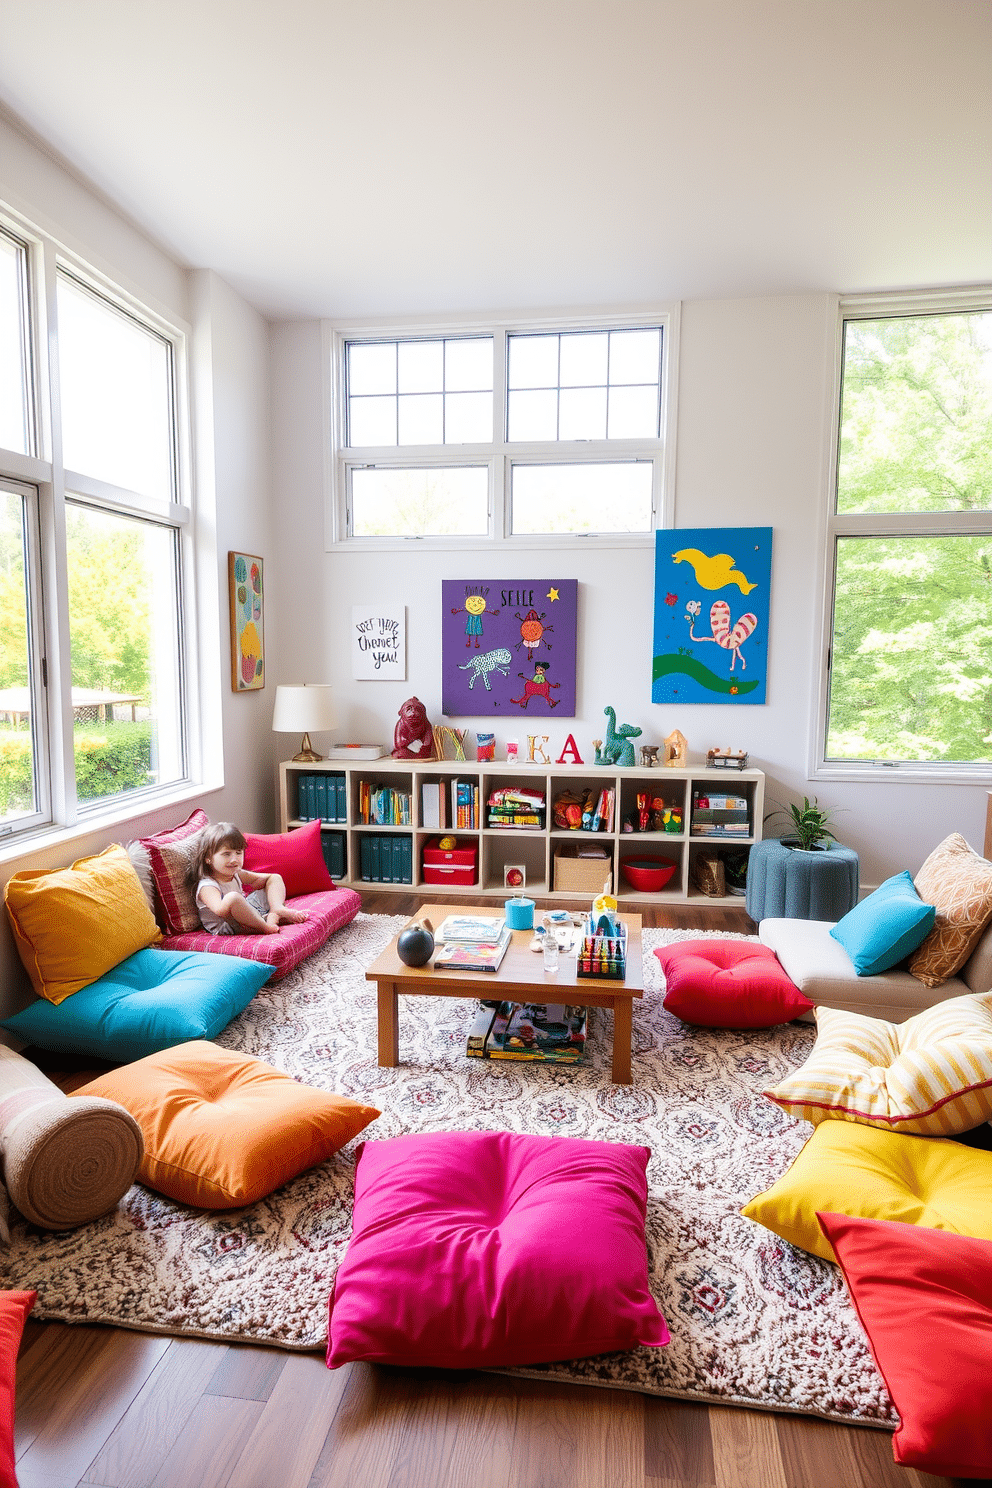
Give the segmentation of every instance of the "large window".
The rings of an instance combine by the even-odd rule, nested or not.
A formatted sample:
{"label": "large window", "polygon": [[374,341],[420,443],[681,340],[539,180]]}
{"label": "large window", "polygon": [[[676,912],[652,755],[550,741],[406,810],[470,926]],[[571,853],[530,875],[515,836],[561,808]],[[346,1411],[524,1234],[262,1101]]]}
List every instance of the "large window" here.
{"label": "large window", "polygon": [[833,561],[833,593],[825,763],[964,767],[992,763],[992,296],[986,306],[934,306],[923,313],[849,313],[844,320],[836,495],[830,526]]}
{"label": "large window", "polygon": [[670,421],[668,370],[674,336],[673,315],[669,312],[628,324],[548,326],[502,325],[389,336],[347,331],[335,333],[331,351],[335,388],[335,539],[552,540],[596,534],[643,538],[663,522],[670,451],[666,436]]}
{"label": "large window", "polygon": [[[180,453],[183,439],[178,387],[183,335],[74,264],[44,235],[0,233],[0,836],[73,823],[107,802],[175,785],[188,776],[184,583],[189,512],[183,501]],[[35,349],[44,346],[57,354],[41,362]]]}

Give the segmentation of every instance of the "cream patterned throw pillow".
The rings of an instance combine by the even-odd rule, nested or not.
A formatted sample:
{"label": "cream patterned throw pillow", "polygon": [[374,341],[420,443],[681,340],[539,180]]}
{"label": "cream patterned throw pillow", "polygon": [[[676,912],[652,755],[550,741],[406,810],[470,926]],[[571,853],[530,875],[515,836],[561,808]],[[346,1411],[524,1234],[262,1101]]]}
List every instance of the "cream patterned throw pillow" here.
{"label": "cream patterned throw pillow", "polygon": [[969,1130],[992,1118],[992,992],[949,999],[899,1024],[822,1006],[816,1009],[817,1041],[805,1064],[765,1095],[792,1115],[817,1124],[827,1119],[849,1121],[918,1135],[947,1136]]}
{"label": "cream patterned throw pillow", "polygon": [[908,970],[929,987],[940,986],[963,966],[992,915],[992,864],[974,851],[960,834],[951,834],[931,853],[915,877],[914,884],[922,900],[936,906],[935,926],[911,957]]}

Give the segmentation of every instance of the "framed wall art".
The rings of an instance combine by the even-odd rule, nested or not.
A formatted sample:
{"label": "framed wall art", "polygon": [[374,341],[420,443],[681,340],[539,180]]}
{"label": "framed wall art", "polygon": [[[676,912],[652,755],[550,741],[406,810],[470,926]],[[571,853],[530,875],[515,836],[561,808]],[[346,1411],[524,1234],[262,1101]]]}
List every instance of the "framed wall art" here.
{"label": "framed wall art", "polygon": [[351,635],[352,677],[361,680],[406,680],[406,610],[404,605],[353,605]]}
{"label": "framed wall art", "polygon": [[232,659],[232,691],[243,692],[263,689],[265,683],[264,644],[264,604],[263,561],[261,557],[229,551],[229,585]]}
{"label": "framed wall art", "polygon": [[763,704],[766,700],[772,528],[739,528],[660,529],[656,535],[655,595],[652,702],[666,704],[701,703],[738,705]]}
{"label": "framed wall art", "polygon": [[442,712],[448,716],[559,717],[575,716],[576,664],[577,580],[561,578],[520,582],[442,580]]}

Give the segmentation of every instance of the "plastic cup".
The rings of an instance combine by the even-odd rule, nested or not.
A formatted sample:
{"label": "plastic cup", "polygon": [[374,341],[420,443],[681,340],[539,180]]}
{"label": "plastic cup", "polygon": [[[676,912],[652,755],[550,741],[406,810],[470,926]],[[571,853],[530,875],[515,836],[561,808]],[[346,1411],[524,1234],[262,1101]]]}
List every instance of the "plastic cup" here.
{"label": "plastic cup", "polygon": [[543,965],[546,972],[557,972],[559,965],[559,947],[556,935],[551,931],[547,931],[544,937],[543,946]]}

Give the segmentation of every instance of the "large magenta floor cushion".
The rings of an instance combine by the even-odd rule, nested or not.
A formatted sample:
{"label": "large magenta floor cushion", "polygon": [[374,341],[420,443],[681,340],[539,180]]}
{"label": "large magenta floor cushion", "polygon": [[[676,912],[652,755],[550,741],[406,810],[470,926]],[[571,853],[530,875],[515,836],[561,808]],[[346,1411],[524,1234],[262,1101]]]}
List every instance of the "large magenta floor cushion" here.
{"label": "large magenta floor cushion", "polygon": [[666,980],[665,1008],[686,1022],[700,1026],[733,1029],[762,1028],[791,1021],[813,1007],[786,974],[774,953],[758,942],[728,939],[697,939],[655,949]]}
{"label": "large magenta floor cushion", "polygon": [[307,911],[308,918],[305,922],[283,926],[277,935],[212,935],[205,931],[194,931],[166,936],[161,943],[161,949],[206,952],[237,956],[273,966],[271,982],[277,982],[326,942],[335,931],[351,921],[361,908],[360,896],[353,889],[341,888],[334,890],[301,895],[291,899],[292,908]]}
{"label": "large magenta floor cushion", "polygon": [[668,1343],[669,1332],[649,1289],[645,1233],[646,1169],[651,1150],[640,1146],[496,1132],[446,1132],[365,1142],[356,1173],[353,1238],[336,1277],[330,1303],[327,1363],[331,1369],[355,1360],[445,1368],[521,1366]]}

